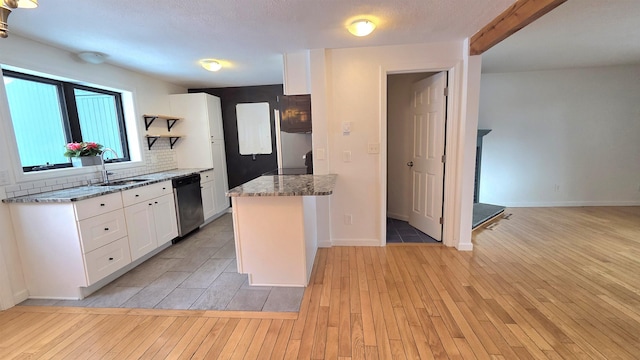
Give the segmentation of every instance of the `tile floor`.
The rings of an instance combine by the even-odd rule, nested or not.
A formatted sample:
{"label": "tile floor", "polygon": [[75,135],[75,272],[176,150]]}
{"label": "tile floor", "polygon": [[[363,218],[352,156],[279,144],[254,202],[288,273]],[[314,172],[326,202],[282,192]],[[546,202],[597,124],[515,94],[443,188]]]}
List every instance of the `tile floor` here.
{"label": "tile floor", "polygon": [[387,218],[387,243],[441,243],[430,236],[411,226],[408,222],[390,218]]}
{"label": "tile floor", "polygon": [[19,305],[142,308],[176,309],[265,311],[288,312],[298,312],[304,290],[300,287],[261,287],[249,285],[247,275],[238,273],[235,258],[235,248],[231,214],[225,214],[184,239],[151,258],[85,299],[81,300],[51,300],[29,299]]}

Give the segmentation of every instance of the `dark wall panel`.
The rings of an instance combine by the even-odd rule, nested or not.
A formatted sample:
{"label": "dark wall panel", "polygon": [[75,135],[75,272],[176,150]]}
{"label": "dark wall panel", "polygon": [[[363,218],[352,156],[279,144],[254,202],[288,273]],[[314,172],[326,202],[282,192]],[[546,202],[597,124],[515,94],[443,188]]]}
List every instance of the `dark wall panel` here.
{"label": "dark wall panel", "polygon": [[[259,86],[219,88],[189,89],[189,93],[205,92],[220,98],[221,102],[225,143],[229,188],[235,187],[277,168],[277,155],[275,121],[273,110],[278,108],[277,97],[283,95],[283,85],[266,85]],[[259,154],[254,161],[251,155],[240,155],[237,128],[236,105],[240,103],[257,103],[260,102],[269,102],[270,106],[272,141],[273,154]]]}

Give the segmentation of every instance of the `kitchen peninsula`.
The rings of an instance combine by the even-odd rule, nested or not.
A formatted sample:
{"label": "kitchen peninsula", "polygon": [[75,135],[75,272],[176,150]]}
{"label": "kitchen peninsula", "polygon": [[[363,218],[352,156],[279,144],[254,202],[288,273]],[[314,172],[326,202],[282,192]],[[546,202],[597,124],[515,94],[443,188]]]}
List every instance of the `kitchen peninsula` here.
{"label": "kitchen peninsula", "polygon": [[248,274],[250,285],[279,286],[307,286],[318,246],[318,218],[328,218],[328,198],[333,192],[337,175],[264,175],[228,191],[227,195],[232,198],[233,219],[238,267],[238,272]]}

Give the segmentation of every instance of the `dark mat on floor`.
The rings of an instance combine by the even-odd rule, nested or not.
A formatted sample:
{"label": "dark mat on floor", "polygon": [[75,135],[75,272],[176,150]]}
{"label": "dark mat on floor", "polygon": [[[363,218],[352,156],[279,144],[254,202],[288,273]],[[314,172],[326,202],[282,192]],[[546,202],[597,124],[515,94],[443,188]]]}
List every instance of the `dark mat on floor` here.
{"label": "dark mat on floor", "polygon": [[499,214],[505,210],[504,206],[495,205],[480,203],[475,203],[473,206],[473,213],[472,228],[475,228]]}

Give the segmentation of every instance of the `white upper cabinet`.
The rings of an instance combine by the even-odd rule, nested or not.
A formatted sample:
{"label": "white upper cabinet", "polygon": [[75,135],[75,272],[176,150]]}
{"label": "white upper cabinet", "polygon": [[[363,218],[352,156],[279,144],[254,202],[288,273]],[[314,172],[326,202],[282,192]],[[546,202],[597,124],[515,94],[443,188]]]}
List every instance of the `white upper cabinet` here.
{"label": "white upper cabinet", "polygon": [[285,53],[283,56],[284,92],[285,95],[296,95],[311,94],[310,78],[310,54],[308,50],[295,53]]}
{"label": "white upper cabinet", "polygon": [[[180,128],[180,133],[184,135],[184,139],[175,147],[175,151],[179,168],[213,168],[213,179],[207,179],[213,183],[216,214],[229,208],[229,202],[225,194],[228,189],[227,168],[220,98],[204,93],[193,93],[185,94],[170,95],[170,103],[172,115],[182,117],[183,121],[175,126]],[[201,179],[202,184],[206,179]]]}

